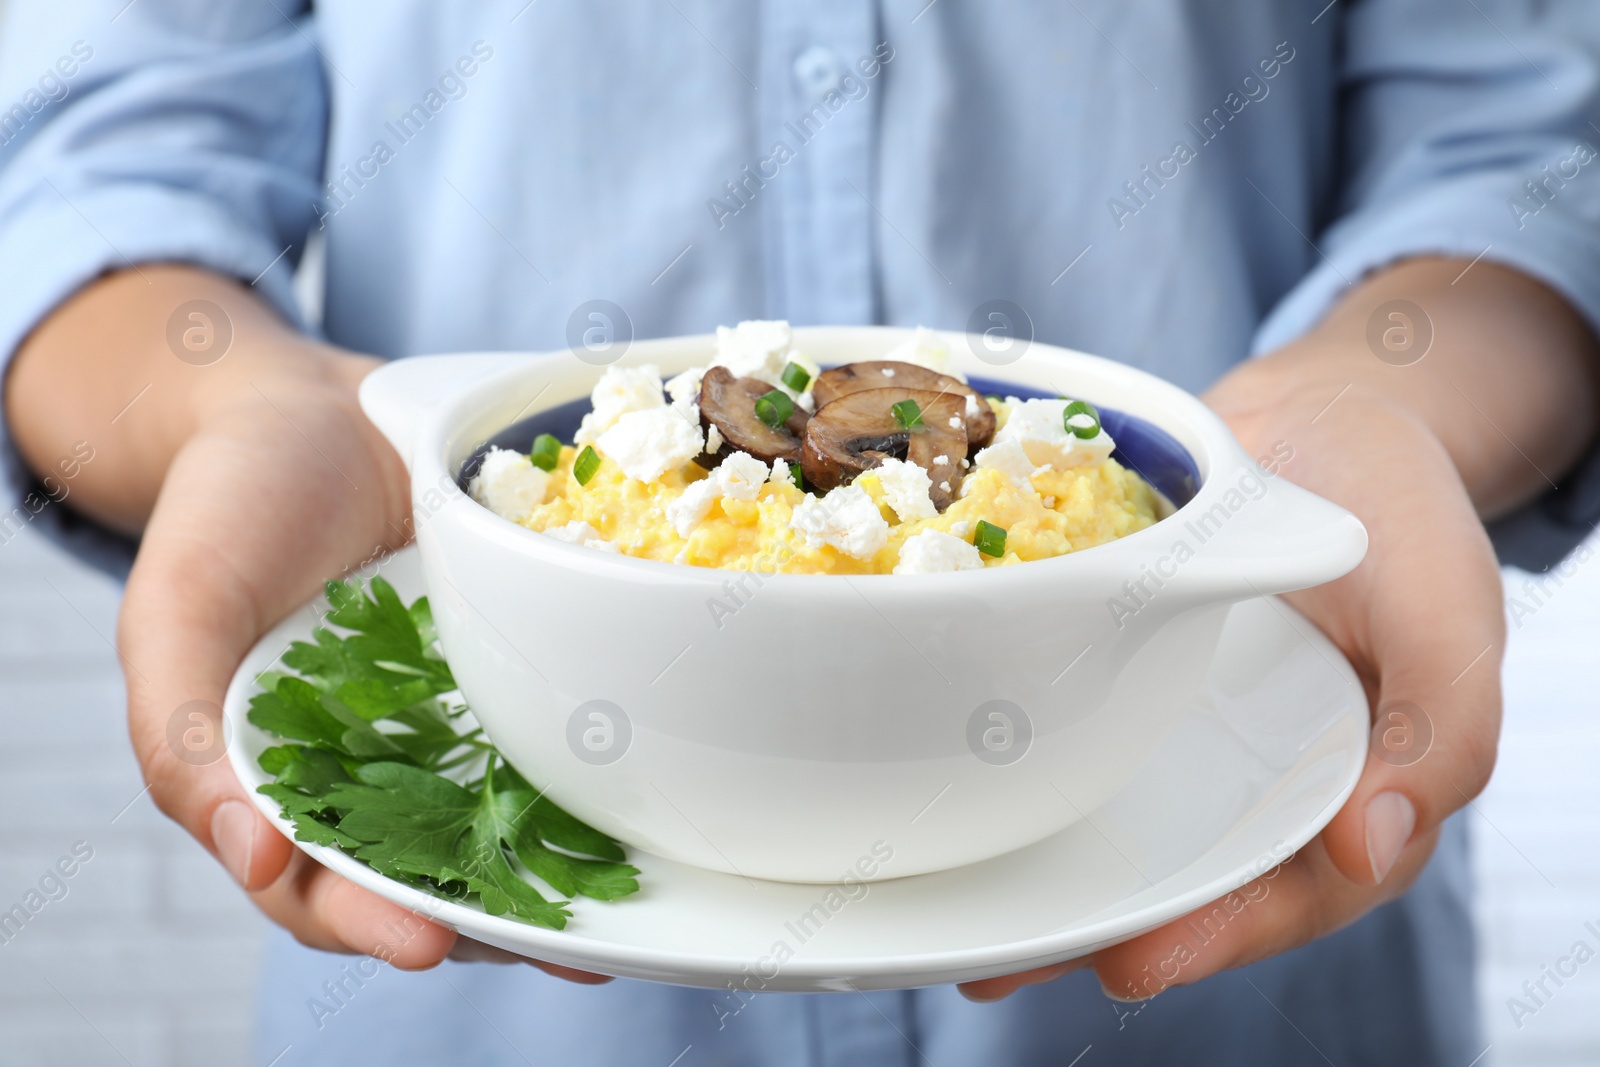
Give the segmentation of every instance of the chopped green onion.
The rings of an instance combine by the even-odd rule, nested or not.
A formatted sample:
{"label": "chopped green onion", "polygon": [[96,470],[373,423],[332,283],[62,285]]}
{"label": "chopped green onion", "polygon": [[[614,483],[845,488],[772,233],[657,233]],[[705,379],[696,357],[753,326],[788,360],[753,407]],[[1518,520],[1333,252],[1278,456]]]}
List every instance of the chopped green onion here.
{"label": "chopped green onion", "polygon": [[755,406],[755,413],[762,422],[774,429],[784,424],[794,412],[794,402],[780,390],[774,389],[757,399]]}
{"label": "chopped green onion", "polygon": [[1004,555],[1007,533],[1005,529],[979,519],[976,526],[973,543],[980,553],[988,556],[998,558]]}
{"label": "chopped green onion", "polygon": [[574,462],[573,473],[580,486],[586,486],[598,470],[601,463],[601,459],[592,447],[586,445]]}
{"label": "chopped green onion", "polygon": [[788,466],[794,486],[797,488],[803,488],[803,474],[802,465],[798,462],[790,461]]}
{"label": "chopped green onion", "polygon": [[[1088,440],[1097,437],[1101,430],[1101,422],[1097,411],[1093,405],[1081,400],[1074,400],[1069,403],[1064,410],[1063,422],[1065,431],[1081,439]],[[1073,420],[1081,416],[1091,420],[1089,425],[1075,424]]]}
{"label": "chopped green onion", "polygon": [[810,373],[804,368],[793,362],[788,362],[780,374],[780,378],[784,385],[797,393],[804,391],[811,378]]}
{"label": "chopped green onion", "polygon": [[898,424],[905,429],[914,429],[923,425],[922,415],[920,407],[914,399],[907,399],[894,404],[891,409]]}
{"label": "chopped green onion", "polygon": [[530,453],[530,460],[537,467],[547,472],[553,470],[557,464],[559,459],[561,444],[557,438],[549,434],[540,434],[534,439]]}

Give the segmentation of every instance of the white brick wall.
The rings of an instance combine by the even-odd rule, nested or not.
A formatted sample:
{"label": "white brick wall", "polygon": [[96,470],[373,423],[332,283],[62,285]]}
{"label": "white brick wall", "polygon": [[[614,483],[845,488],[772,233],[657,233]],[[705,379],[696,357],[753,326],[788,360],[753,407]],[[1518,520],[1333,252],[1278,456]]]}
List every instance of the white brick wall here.
{"label": "white brick wall", "polygon": [[0,1059],[9,1065],[225,1066],[248,1063],[248,1039],[263,920],[217,865],[140,795],[142,786],[125,734],[123,690],[116,659],[105,639],[113,634],[118,586],[76,565],[30,531],[0,547],[0,807],[0,911],[9,910],[77,841],[88,841],[95,854],[67,883],[66,897],[49,902],[0,952]]}
{"label": "white brick wall", "polygon": [[[1485,953],[1479,984],[1492,1051],[1485,1061],[1503,1067],[1578,1067],[1600,1061],[1600,937],[1584,929],[1587,921],[1600,930],[1600,537],[1589,541],[1590,559],[1577,563],[1559,585],[1548,579],[1537,600],[1523,589],[1527,574],[1507,571],[1507,594],[1535,612],[1513,621],[1505,676],[1506,714],[1501,753],[1494,780],[1477,805],[1481,814],[1474,819],[1480,922]],[[1538,1005],[1522,991],[1523,982],[1536,982],[1582,938],[1597,956],[1559,987],[1548,978]],[[1506,1001],[1515,996],[1537,1011],[1515,1022]]]}
{"label": "white brick wall", "polygon": [[[219,868],[142,797],[113,824],[111,820],[142,788],[122,729],[122,690],[115,657],[100,636],[113,633],[116,585],[85,571],[30,533],[0,547],[0,870],[0,909],[10,908],[75,841],[90,841],[96,855],[69,883],[68,896],[47,906],[0,953],[0,1054],[7,1065],[227,1067],[245,1063],[262,921]],[[1507,716],[1500,768],[1473,821],[1485,957],[1481,988],[1492,1049],[1482,1063],[1510,1067],[1561,1067],[1600,1063],[1600,957],[1580,970],[1536,1012],[1516,1027],[1505,1002],[1584,937],[1600,953],[1600,939],[1584,930],[1584,921],[1600,919],[1600,549],[1514,631],[1507,666]],[[1510,575],[1507,593],[1518,595],[1523,575]]]}

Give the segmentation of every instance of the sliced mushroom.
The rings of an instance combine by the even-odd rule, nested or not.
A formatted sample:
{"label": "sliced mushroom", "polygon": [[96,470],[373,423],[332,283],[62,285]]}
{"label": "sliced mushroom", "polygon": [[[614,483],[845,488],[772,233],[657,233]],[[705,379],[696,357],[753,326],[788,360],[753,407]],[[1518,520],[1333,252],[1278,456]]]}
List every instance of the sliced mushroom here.
{"label": "sliced mushroom", "polygon": [[[878,388],[848,393],[819,408],[806,425],[801,460],[806,482],[824,491],[853,481],[856,476],[891,457],[909,460],[927,471],[932,483],[931,498],[941,513],[954,499],[963,477],[959,462],[967,453],[967,434],[962,416],[966,399],[957,393],[897,388]],[[900,425],[892,406],[908,399],[917,402],[923,424],[908,430]]]}
{"label": "sliced mushroom", "polygon": [[890,360],[851,363],[823,371],[811,386],[818,409],[845,395],[866,389],[897,388],[958,394],[971,400],[961,411],[965,420],[969,449],[973,453],[989,444],[996,429],[996,419],[986,400],[967,385],[954,378],[915,364]]}
{"label": "sliced mushroom", "polygon": [[723,458],[735,451],[745,452],[769,464],[780,457],[791,462],[800,458],[801,441],[809,416],[797,403],[793,413],[782,426],[774,428],[762,421],[756,413],[755,402],[775,388],[768,383],[754,378],[736,378],[725,367],[711,367],[702,378],[699,405],[703,430],[715,424],[724,441],[723,447],[715,454],[702,454],[696,461],[706,468],[716,467]]}

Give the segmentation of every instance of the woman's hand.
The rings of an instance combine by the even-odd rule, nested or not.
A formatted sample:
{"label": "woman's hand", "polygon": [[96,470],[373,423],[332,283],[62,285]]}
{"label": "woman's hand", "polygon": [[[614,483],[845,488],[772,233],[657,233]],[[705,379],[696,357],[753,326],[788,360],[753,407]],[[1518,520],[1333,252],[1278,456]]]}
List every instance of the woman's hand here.
{"label": "woman's hand", "polygon": [[[481,959],[480,947],[339,877],[301,852],[258,812],[217,745],[191,751],[179,742],[197,712],[218,721],[226,687],[247,650],[276,622],[320,591],[322,584],[410,540],[409,484],[399,457],[359,410],[357,384],[379,361],[314,343],[292,331],[239,286],[189,268],[148,268],[101,283],[62,307],[20,354],[7,387],[7,408],[24,452],[39,466],[78,437],[96,445],[96,457],[74,484],[74,503],[110,523],[143,533],[119,619],[119,649],[127,681],[131,737],[155,802],[217,857],[269,917],[313,948],[371,954],[406,969],[431,967],[453,952]],[[231,327],[232,345],[215,362],[181,360],[169,348],[165,324],[172,310],[198,298],[209,300]],[[111,425],[105,419],[143,386],[147,391]],[[582,982],[606,979],[547,965],[547,971]]]}
{"label": "woman's hand", "polygon": [[[214,853],[268,916],[313,948],[375,955],[405,969],[433,966],[455,947],[456,935],[336,875],[293,846],[252,804],[225,759],[197,765],[180,757],[170,742],[172,716],[198,699],[219,708],[225,688],[245,653],[270,626],[320,591],[323,582],[409,541],[409,485],[399,458],[357,407],[356,384],[379,361],[323,349],[306,355],[284,352],[284,367],[220,398],[175,455],[146,528],[123,604],[118,635],[129,684],[130,731],[156,803]],[[550,972],[588,982],[602,978],[547,965]],[[463,941],[463,954],[480,948]]]}
{"label": "woman's hand", "polygon": [[[1217,903],[1095,955],[1091,961],[1109,996],[1135,1000],[1288,950],[1346,925],[1408,889],[1432,853],[1441,821],[1481,792],[1493,768],[1500,716],[1499,662],[1505,642],[1500,574],[1493,553],[1448,454],[1424,425],[1380,396],[1356,395],[1354,388],[1318,418],[1329,396],[1309,396],[1264,410],[1234,412],[1229,423],[1254,455],[1293,454],[1279,474],[1354,511],[1367,526],[1371,545],[1363,563],[1343,579],[1286,598],[1331,637],[1353,663],[1380,718],[1366,767],[1353,795],[1324,831],[1280,868],[1240,891],[1232,904],[1248,901],[1209,941],[1195,936]],[[1384,748],[1382,712],[1399,706],[1420,738],[1431,722],[1431,745],[1423,754]],[[987,1000],[1065,971],[1055,968],[967,984],[967,995]]]}
{"label": "woman's hand", "polygon": [[[1371,540],[1365,561],[1343,579],[1286,597],[1341,648],[1362,679],[1375,722],[1367,764],[1352,796],[1321,834],[1280,867],[1238,892],[1220,933],[1201,943],[1193,933],[1221,902],[1082,960],[964,985],[968,997],[985,1000],[1092,965],[1109,996],[1135,1000],[1288,950],[1345,926],[1408,889],[1432,854],[1441,822],[1484,789],[1494,765],[1501,710],[1499,667],[1506,640],[1499,568],[1479,518],[1504,512],[1543,491],[1583,453],[1595,431],[1598,368],[1593,336],[1561,298],[1522,274],[1492,265],[1421,259],[1380,273],[1356,288],[1314,333],[1266,358],[1242,364],[1205,396],[1254,456],[1293,455],[1278,474],[1345,507],[1365,522]],[[1421,352],[1379,351],[1371,343],[1393,323],[1432,340]],[[1387,746],[1385,734],[1396,727],[1432,737],[1420,754]],[[1389,318],[1397,300],[1407,302],[1406,322]]]}

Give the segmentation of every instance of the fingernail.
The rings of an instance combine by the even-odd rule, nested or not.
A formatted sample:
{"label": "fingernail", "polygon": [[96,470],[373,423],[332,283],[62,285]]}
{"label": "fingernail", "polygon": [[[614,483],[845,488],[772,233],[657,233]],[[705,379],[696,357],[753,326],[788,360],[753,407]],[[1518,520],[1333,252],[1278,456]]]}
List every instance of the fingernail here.
{"label": "fingernail", "polygon": [[212,815],[210,826],[214,846],[222,863],[241,886],[246,886],[253,849],[256,819],[254,811],[242,801],[228,800],[219,805]]}
{"label": "fingernail", "polygon": [[1102,983],[1101,988],[1102,994],[1108,999],[1120,1003],[1129,1004],[1142,1002],[1152,994],[1144,994],[1128,995],[1118,994]]}
{"label": "fingernail", "polygon": [[1366,841],[1368,856],[1375,882],[1381,883],[1398,860],[1413,832],[1416,815],[1414,807],[1406,796],[1398,792],[1386,791],[1374,796],[1368,803],[1366,809]]}

